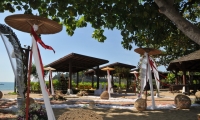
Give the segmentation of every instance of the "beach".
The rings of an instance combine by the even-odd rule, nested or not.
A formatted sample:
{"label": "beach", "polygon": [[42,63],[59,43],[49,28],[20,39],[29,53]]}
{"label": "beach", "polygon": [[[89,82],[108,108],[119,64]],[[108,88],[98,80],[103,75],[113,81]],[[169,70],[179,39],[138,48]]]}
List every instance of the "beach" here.
{"label": "beach", "polygon": [[1,92],[4,94],[6,94],[14,92],[14,90],[2,90]]}
{"label": "beach", "polygon": [[[88,96],[78,97],[73,96],[69,96],[66,101],[51,101],[51,104],[54,105],[53,109],[56,119],[65,112],[75,109],[90,109],[86,107],[82,108],[64,107],[56,107],[56,105],[60,105],[62,106],[66,105],[83,104],[88,104],[88,101],[93,100],[96,104],[103,105],[116,104],[120,105],[115,108],[107,107],[96,107],[89,110],[95,111],[95,112],[103,117],[103,120],[130,120],[134,119],[141,120],[153,120],[157,119],[168,120],[198,120],[197,117],[199,113],[200,115],[200,106],[197,106],[193,104],[190,108],[191,109],[184,109],[180,110],[170,106],[174,104],[174,98],[177,94],[181,94],[179,93],[170,93],[167,91],[162,91],[160,94],[161,97],[157,98],[155,96],[156,109],[152,110],[153,109],[148,108],[152,104],[151,97],[147,97],[147,107],[148,105],[147,110],[146,110],[142,112],[137,111],[134,107],[131,107],[134,103],[133,99],[137,98],[134,94],[128,95],[124,93],[120,95],[111,95],[113,99],[107,100],[102,100],[101,101],[99,97]],[[35,101],[43,105],[42,97],[43,99],[42,94],[36,94],[32,93],[31,92],[30,97],[31,97],[38,100]],[[7,113],[0,111],[0,120],[2,119],[3,120],[6,116],[9,117],[16,117],[13,112]],[[10,91],[4,91],[5,95],[4,95],[2,99],[14,99],[18,96],[16,95],[11,95],[5,94]],[[193,100],[196,97],[193,95],[188,96]],[[15,104],[15,102],[10,101],[10,106]],[[126,105],[131,105],[129,107]]]}

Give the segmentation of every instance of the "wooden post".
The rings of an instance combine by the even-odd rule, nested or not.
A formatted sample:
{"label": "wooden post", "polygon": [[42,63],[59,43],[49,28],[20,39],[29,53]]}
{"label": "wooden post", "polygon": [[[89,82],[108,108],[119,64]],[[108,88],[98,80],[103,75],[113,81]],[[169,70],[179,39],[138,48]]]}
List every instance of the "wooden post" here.
{"label": "wooden post", "polygon": [[16,90],[17,85],[16,82],[16,76],[14,79],[14,93],[18,92]]}
{"label": "wooden post", "polygon": [[[25,57],[23,62],[24,64],[25,69],[26,67],[26,71],[23,72],[25,72],[24,75],[24,83],[26,87],[27,85],[27,80],[28,82],[27,77],[29,65],[29,56],[30,52],[29,54],[30,50],[30,46],[26,47],[28,48],[22,48],[22,50],[24,50]],[[27,87],[25,88],[23,94],[24,92],[24,96],[25,98],[25,94],[27,90]],[[30,63],[31,65],[33,64],[31,63]]]}
{"label": "wooden post", "polygon": [[32,68],[31,70],[32,66],[32,51],[30,51],[30,58],[28,68],[28,79],[27,77],[28,81],[27,92],[27,98],[25,99],[26,101],[26,120],[28,120],[29,114],[28,115],[29,111],[29,107],[30,101],[29,100],[30,86],[30,78],[31,72]]}
{"label": "wooden post", "polygon": [[185,80],[186,82],[185,78],[186,80],[186,72],[187,71],[183,70],[183,79],[182,77],[183,81],[183,92],[182,93],[186,92],[185,88],[186,90],[186,88],[185,84],[186,86]]}
{"label": "wooden post", "polygon": [[111,85],[113,89],[114,83],[113,76],[113,72],[111,71],[110,75],[111,73]]}
{"label": "wooden post", "polygon": [[178,71],[176,69],[175,74],[175,82],[176,86],[178,83],[178,74],[177,76]]}
{"label": "wooden post", "polygon": [[48,86],[49,88],[48,87],[50,94],[51,92],[51,81],[52,83],[50,76],[50,75],[52,71],[50,72],[49,70],[49,82]]}
{"label": "wooden post", "polygon": [[69,89],[71,90],[71,88],[72,82],[71,84],[72,78],[72,64],[70,60],[69,65],[69,75],[68,88]]}
{"label": "wooden post", "polygon": [[97,88],[95,89],[99,89],[99,67],[98,65],[96,70],[97,82]]}
{"label": "wooden post", "polygon": [[79,73],[77,71],[77,77],[76,86],[78,89],[79,81]]}
{"label": "wooden post", "polygon": [[92,88],[94,88],[94,74],[92,74]]}

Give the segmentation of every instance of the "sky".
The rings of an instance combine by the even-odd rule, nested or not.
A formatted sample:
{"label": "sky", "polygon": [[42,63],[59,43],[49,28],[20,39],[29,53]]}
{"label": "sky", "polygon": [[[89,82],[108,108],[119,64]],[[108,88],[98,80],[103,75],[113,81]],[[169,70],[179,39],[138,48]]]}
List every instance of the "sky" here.
{"label": "sky", "polygon": [[[62,57],[71,53],[75,53],[102,59],[108,60],[110,65],[111,64],[117,62],[137,66],[140,59],[140,55],[138,53],[134,52],[134,49],[138,48],[133,43],[133,47],[132,50],[125,50],[121,44],[122,38],[120,31],[115,29],[116,30],[107,30],[106,28],[104,34],[107,38],[103,44],[99,42],[93,38],[92,39],[92,34],[94,29],[88,23],[87,27],[83,28],[77,28],[75,31],[73,36],[69,36],[66,32],[64,26],[61,32],[54,34],[44,35],[40,36],[42,37],[42,41],[47,45],[51,46],[55,50],[55,54],[50,50],[45,49],[38,45],[39,47],[43,63],[43,65],[46,65]],[[0,64],[0,82],[14,82],[14,74],[7,54],[6,49],[1,38],[0,39],[0,57],[1,55]],[[22,32],[12,28],[13,32],[14,31],[18,38],[20,42],[22,47],[27,46],[31,46],[31,37],[29,33]],[[10,15],[17,14],[23,14],[22,10],[21,12],[10,13],[8,12],[0,13],[0,23],[9,26],[4,21],[5,17]],[[162,66],[157,68],[160,71],[166,71],[165,67]],[[102,65],[103,66],[107,64]]]}

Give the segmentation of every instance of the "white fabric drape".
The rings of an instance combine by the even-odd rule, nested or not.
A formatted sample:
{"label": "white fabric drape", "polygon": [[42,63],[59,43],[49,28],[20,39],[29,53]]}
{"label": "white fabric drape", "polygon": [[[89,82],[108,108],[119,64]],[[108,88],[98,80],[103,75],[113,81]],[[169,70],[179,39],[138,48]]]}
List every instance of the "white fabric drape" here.
{"label": "white fabric drape", "polygon": [[16,55],[13,59],[12,54],[13,53],[15,54],[13,46],[9,43],[11,42],[6,42],[9,41],[7,37],[3,37],[5,36],[0,32],[0,35],[2,39],[4,44],[9,58],[14,74],[16,80],[17,90],[19,92],[20,98],[21,96],[23,100],[24,99],[24,95],[23,94],[25,86],[23,82],[24,82],[22,78],[23,78],[23,73],[22,73],[23,71],[21,67],[22,67],[22,62],[20,58],[19,60],[19,55],[17,58]]}
{"label": "white fabric drape", "polygon": [[49,120],[56,120],[51,106],[50,104],[50,100],[49,99],[48,94],[45,88],[46,88],[44,81],[43,74],[41,73],[43,73],[41,68],[43,68],[43,66],[41,67],[39,55],[38,51],[38,47],[36,41],[32,35],[32,39],[33,45],[32,50],[35,63],[37,72],[38,73],[38,77],[39,79],[42,92],[43,98],[44,96],[44,101],[47,113],[48,119]]}
{"label": "white fabric drape", "polygon": [[140,70],[141,69],[140,75],[141,83],[140,82],[141,86],[141,93],[143,92],[145,85],[146,87],[146,82],[150,81],[149,82],[150,88],[152,100],[152,109],[155,109],[155,102],[154,98],[153,85],[152,76],[152,72],[153,70],[155,80],[156,82],[156,84],[158,92],[159,93],[160,82],[159,81],[159,76],[158,72],[157,67],[154,60],[146,53],[144,53],[144,56],[141,62],[142,62],[141,66]]}
{"label": "white fabric drape", "polygon": [[148,58],[147,65],[147,69],[148,69],[147,73],[149,80],[150,87],[152,102],[152,109],[154,110],[155,109],[155,105],[154,94],[153,88],[152,77],[151,67],[149,61],[150,63],[149,58],[149,57],[147,53],[144,55]]}
{"label": "white fabric drape", "polygon": [[[140,80],[141,78],[140,82],[141,90],[140,88],[140,93],[142,94],[144,89],[146,85],[146,83],[148,79],[147,80],[148,77],[146,73],[147,73],[147,60],[146,56],[144,56],[141,62],[140,73]],[[139,96],[141,97],[141,95]]]}
{"label": "white fabric drape", "polygon": [[160,80],[159,82],[160,78],[159,80],[159,74],[157,68],[157,67],[154,60],[150,57],[149,56],[150,60],[154,63],[153,64],[152,68],[151,68],[154,74],[154,76],[157,88],[159,94],[160,88]]}
{"label": "white fabric drape", "polygon": [[108,84],[108,89],[109,99],[110,97],[110,93],[111,85],[110,72],[111,71],[107,70],[107,74]]}
{"label": "white fabric drape", "polygon": [[52,78],[52,72],[53,71],[49,70],[49,73],[51,85],[51,91],[52,95],[55,95],[54,90]]}

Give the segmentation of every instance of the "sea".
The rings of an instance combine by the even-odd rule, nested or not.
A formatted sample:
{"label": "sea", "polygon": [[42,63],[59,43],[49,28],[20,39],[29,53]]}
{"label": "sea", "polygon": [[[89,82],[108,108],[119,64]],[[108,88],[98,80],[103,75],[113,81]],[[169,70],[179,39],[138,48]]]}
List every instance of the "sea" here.
{"label": "sea", "polygon": [[14,90],[14,82],[0,82],[0,91],[9,91]]}

